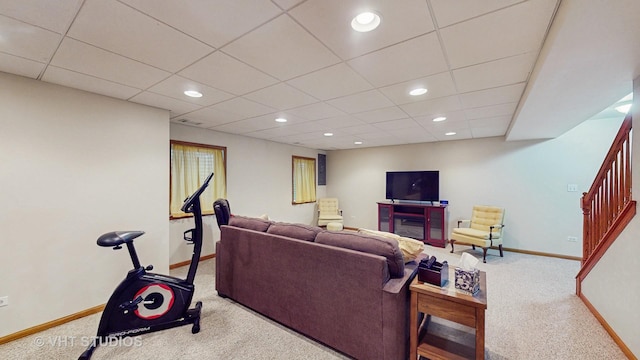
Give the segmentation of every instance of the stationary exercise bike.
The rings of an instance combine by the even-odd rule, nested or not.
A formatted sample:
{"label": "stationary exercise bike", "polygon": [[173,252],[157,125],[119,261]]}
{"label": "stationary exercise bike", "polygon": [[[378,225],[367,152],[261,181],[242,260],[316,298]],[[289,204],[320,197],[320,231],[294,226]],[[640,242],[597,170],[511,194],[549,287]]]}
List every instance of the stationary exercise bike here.
{"label": "stationary exercise bike", "polygon": [[89,359],[100,342],[115,338],[134,336],[184,325],[192,324],[192,333],[198,333],[200,329],[200,316],[202,304],[199,300],[193,308],[189,309],[195,289],[194,280],[201,253],[203,232],[200,196],[208,185],[214,173],[207,178],[201,187],[184,201],[181,210],[186,213],[193,213],[196,228],[185,231],[183,235],[184,240],[195,245],[186,279],[146,272],[153,269],[152,265],[142,267],[132,241],[145,233],[141,231],[117,231],[104,234],[98,238],[97,245],[120,250],[125,243],[133,264],[133,268],[115,290],[105,307],[99,325],[96,338],[78,359]]}

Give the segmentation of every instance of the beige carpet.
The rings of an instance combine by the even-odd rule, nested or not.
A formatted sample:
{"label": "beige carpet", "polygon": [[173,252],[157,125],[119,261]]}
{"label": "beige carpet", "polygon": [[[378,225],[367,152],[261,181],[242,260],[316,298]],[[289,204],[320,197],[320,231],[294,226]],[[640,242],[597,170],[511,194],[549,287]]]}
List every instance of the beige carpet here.
{"label": "beige carpet", "polygon": [[[490,250],[486,264],[479,263],[480,269],[487,272],[488,304],[486,315],[486,359],[625,359],[624,355],[598,322],[575,294],[575,277],[580,265],[575,261],[506,252],[503,259]],[[191,334],[190,325],[145,335],[111,346],[99,347],[91,359],[341,359],[346,357],[298,334],[231,301],[217,296],[214,288],[215,260],[201,262],[196,278],[196,300],[201,300],[203,304],[200,334]],[[76,359],[84,350],[83,337],[94,335],[99,321],[100,313],[0,346],[0,359]],[[426,252],[455,266],[463,250],[480,258],[481,252],[457,245],[455,255],[444,249],[427,247]],[[186,267],[171,272],[175,276],[184,276]]]}

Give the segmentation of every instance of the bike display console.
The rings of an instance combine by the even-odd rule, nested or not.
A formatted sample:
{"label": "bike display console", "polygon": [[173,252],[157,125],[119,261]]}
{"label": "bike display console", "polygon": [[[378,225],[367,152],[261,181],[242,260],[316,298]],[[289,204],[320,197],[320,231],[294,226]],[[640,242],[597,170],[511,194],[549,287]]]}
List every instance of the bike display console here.
{"label": "bike display console", "polygon": [[448,212],[447,205],[436,205],[416,203],[386,202],[378,202],[378,230],[393,233],[402,236],[420,240],[432,246],[445,247],[447,243],[447,236]]}

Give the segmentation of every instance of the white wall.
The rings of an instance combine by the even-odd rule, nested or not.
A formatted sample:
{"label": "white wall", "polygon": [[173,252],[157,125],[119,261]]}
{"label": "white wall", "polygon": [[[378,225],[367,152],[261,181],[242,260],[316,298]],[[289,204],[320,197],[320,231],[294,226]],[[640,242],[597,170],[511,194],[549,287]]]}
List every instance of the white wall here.
{"label": "white wall", "polygon": [[[315,204],[292,205],[292,155],[316,158],[322,151],[282,144],[264,140],[229,134],[177,124],[170,124],[170,139],[227,147],[227,196],[233,214],[251,216],[268,215],[272,220],[279,221],[312,224],[315,216]],[[193,227],[193,219],[170,220],[170,260],[172,264],[190,259],[192,250],[181,241],[183,232]],[[215,253],[214,244],[219,238],[219,230],[214,216],[206,216],[204,221],[205,226],[204,233],[203,255]],[[323,197],[325,193],[325,186],[317,186],[317,197]]]}
{"label": "white wall", "polygon": [[0,73],[0,197],[0,223],[2,247],[0,251],[0,296],[9,296],[9,306],[0,308],[0,337],[105,303],[111,293],[131,267],[126,250],[115,251],[97,246],[96,239],[103,233],[115,230],[143,230],[148,232],[136,242],[143,264],[153,263],[159,273],[168,271],[168,234],[167,212],[169,119],[168,112],[8,74]]}
{"label": "white wall", "polygon": [[[636,357],[640,358],[640,338],[637,333],[640,326],[640,313],[636,310],[640,297],[640,282],[637,277],[640,266],[640,242],[637,237],[640,232],[640,217],[637,213],[631,222],[611,246],[591,271],[583,282],[581,288],[583,294]],[[633,117],[637,119],[640,118],[640,92],[640,77],[634,81],[634,95]],[[632,189],[640,189],[640,161],[634,160],[632,166]],[[632,140],[632,159],[640,159],[640,137],[634,136]],[[638,191],[634,191],[632,196],[634,200],[639,201]]]}
{"label": "white wall", "polygon": [[[568,236],[582,237],[582,215],[580,207],[580,194],[588,189],[621,123],[621,119],[588,121],[554,140],[506,142],[501,138],[491,138],[336,151],[329,151],[327,158],[327,193],[340,199],[346,226],[372,228],[377,228],[377,202],[385,199],[385,172],[396,170],[440,170],[440,197],[449,201],[449,233],[458,220],[469,218],[473,204],[499,205],[506,208],[504,247],[571,256],[582,256],[581,242],[567,242]],[[579,192],[567,192],[567,184],[577,184]]]}

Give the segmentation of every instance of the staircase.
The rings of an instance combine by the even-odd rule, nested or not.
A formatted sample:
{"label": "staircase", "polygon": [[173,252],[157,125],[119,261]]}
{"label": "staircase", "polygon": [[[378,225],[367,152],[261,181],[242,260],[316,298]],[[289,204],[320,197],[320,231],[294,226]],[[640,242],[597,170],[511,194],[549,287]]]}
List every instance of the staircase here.
{"label": "staircase", "polygon": [[618,133],[601,166],[589,191],[584,193],[581,202],[584,217],[583,224],[583,249],[582,266],[576,277],[576,295],[581,296],[581,283],[590,271],[634,216],[636,212],[636,202],[631,199],[632,178],[631,167],[631,151],[632,119],[629,113],[624,120]]}

